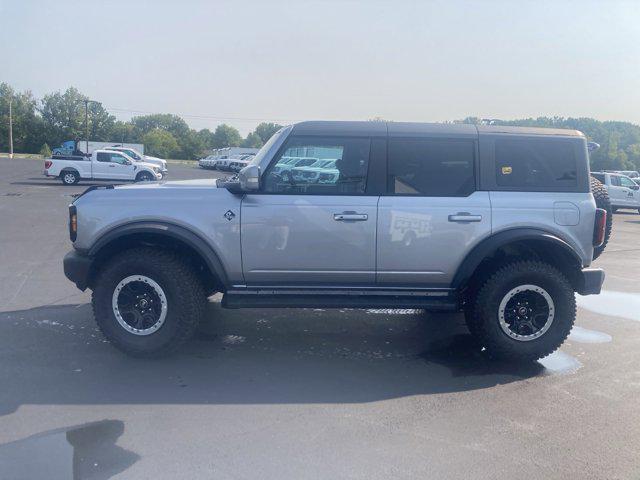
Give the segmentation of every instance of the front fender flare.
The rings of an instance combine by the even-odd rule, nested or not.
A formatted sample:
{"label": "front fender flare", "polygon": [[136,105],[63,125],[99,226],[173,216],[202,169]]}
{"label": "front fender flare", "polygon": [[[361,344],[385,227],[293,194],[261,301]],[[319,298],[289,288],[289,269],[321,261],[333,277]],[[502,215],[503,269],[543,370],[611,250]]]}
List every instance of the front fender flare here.
{"label": "front fender flare", "polygon": [[203,258],[209,268],[217,277],[221,284],[225,287],[229,285],[228,277],[221,261],[219,257],[212,247],[199,235],[184,227],[166,222],[142,221],[125,224],[116,227],[103,234],[86,252],[90,257],[94,257],[99,254],[100,250],[115,240],[129,235],[143,233],[150,233],[164,235],[183,242],[190,247]]}

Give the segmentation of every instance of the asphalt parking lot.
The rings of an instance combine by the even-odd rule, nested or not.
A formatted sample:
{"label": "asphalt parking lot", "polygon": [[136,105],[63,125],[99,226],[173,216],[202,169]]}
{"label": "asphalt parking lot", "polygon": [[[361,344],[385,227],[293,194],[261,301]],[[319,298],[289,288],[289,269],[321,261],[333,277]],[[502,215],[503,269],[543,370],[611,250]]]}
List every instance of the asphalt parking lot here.
{"label": "asphalt parking lot", "polygon": [[[176,357],[159,360],[134,360],[119,353],[103,339],[93,323],[89,292],[81,293],[62,275],[62,257],[70,248],[67,231],[67,206],[73,193],[82,192],[88,184],[66,187],[41,175],[42,161],[0,159],[0,479],[61,478],[248,479],[531,478],[640,478],[640,215],[633,212],[615,214],[612,241],[596,264],[608,272],[603,295],[580,298],[576,328],[560,351],[535,364],[515,365],[490,362],[472,343],[460,315],[436,315],[410,310],[222,310],[216,297],[210,300],[208,320],[199,333]],[[172,163],[170,179],[213,177],[217,173]]]}

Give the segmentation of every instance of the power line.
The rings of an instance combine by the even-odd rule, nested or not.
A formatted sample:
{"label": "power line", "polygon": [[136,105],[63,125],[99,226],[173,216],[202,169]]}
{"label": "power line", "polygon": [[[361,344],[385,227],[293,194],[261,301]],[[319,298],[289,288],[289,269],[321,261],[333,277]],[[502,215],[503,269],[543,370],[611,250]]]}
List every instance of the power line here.
{"label": "power line", "polygon": [[[267,121],[274,122],[278,121],[291,122],[296,122],[302,119],[280,118],[270,118],[248,117],[223,116],[194,114],[179,112],[169,112],[171,113],[186,118],[192,119],[215,120],[230,120],[253,121]],[[157,114],[158,112],[122,108],[118,107],[111,107],[102,105],[105,109],[111,112],[149,115],[152,114]]]}

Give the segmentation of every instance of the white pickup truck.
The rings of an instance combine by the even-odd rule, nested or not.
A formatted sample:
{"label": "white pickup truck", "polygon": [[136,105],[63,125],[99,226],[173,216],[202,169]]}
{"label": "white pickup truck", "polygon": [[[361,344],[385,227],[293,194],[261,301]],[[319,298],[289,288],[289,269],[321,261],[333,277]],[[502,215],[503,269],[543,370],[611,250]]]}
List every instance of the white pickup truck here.
{"label": "white pickup truck", "polygon": [[610,198],[612,208],[615,210],[621,208],[632,209],[636,209],[640,212],[640,186],[633,181],[630,177],[618,173],[604,172],[592,172],[591,175],[600,181],[605,187]]}
{"label": "white pickup truck", "polygon": [[94,180],[143,181],[154,181],[162,179],[161,168],[155,165],[134,160],[124,153],[108,150],[95,150],[90,157],[81,157],[67,156],[53,157],[45,160],[44,175],[48,177],[57,177],[66,185],[73,185],[78,183],[81,179]]}
{"label": "white pickup truck", "polygon": [[116,146],[114,147],[104,147],[104,150],[117,151],[125,154],[130,157],[137,162],[143,162],[154,165],[160,167],[163,178],[168,174],[167,164],[166,160],[151,156],[140,153],[139,151],[133,148],[121,146]]}

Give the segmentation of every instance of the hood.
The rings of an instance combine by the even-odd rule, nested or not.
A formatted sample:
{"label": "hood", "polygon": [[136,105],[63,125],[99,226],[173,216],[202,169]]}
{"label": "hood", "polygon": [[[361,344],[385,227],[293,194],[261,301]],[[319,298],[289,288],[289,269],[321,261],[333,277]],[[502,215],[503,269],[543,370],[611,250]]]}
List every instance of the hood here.
{"label": "hood", "polygon": [[139,162],[136,164],[140,167],[145,167],[153,170],[154,169],[159,167],[160,166],[156,163],[152,163],[144,161],[145,162]]}
{"label": "hood", "polygon": [[159,166],[166,167],[166,160],[160,159],[155,157],[145,156],[143,162],[148,163],[150,163]]}
{"label": "hood", "polygon": [[217,188],[217,179],[199,179],[187,180],[171,181],[149,182],[121,185],[114,187],[117,189],[124,189],[128,190],[133,189],[148,189],[150,188],[155,189],[178,188],[190,188],[194,189],[201,188]]}

